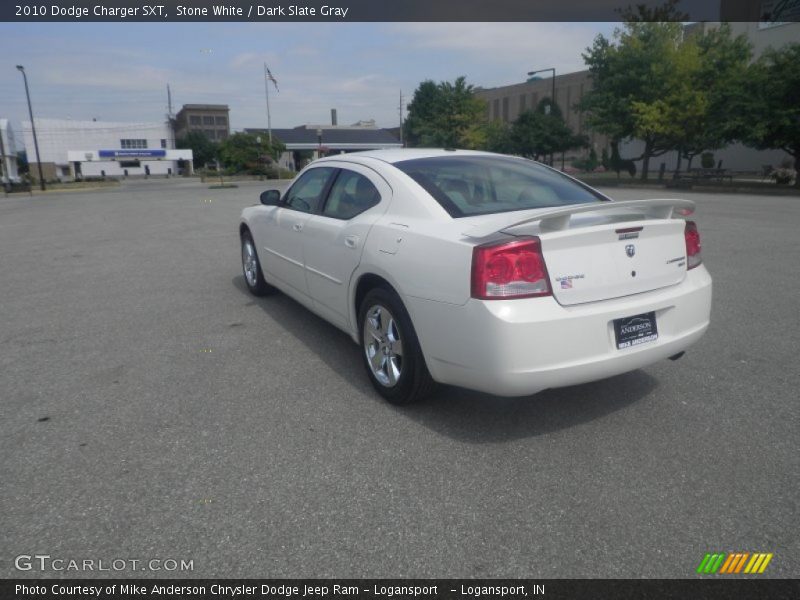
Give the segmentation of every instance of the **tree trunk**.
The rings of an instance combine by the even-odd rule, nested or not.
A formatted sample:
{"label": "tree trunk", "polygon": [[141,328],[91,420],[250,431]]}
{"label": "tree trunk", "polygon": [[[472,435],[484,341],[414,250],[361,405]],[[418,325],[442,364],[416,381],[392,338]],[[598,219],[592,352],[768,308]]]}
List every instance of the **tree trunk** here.
{"label": "tree trunk", "polygon": [[676,179],[679,177],[683,155],[683,148],[679,148],[678,150],[678,154],[674,176]]}
{"label": "tree trunk", "polygon": [[648,140],[645,143],[645,148],[643,154],[642,163],[642,167],[641,180],[645,182],[648,178],[649,166],[649,162],[651,157],[652,149],[652,142]]}

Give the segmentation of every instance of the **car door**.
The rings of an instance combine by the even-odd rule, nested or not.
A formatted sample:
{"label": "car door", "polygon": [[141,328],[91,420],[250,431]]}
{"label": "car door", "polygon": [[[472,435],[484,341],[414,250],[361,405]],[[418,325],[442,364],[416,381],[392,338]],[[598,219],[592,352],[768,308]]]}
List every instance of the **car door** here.
{"label": "car door", "polygon": [[391,188],[377,173],[366,167],[349,164],[340,168],[331,186],[324,204],[319,213],[308,220],[304,230],[304,249],[308,290],[313,301],[315,310],[324,317],[344,327],[349,326],[349,312],[348,307],[350,278],[360,261],[365,240],[370,229],[375,222],[386,210],[391,199]]}
{"label": "car door", "polygon": [[264,252],[260,252],[262,265],[268,279],[273,278],[280,287],[290,287],[289,294],[306,296],[308,291],[306,283],[303,240],[306,236],[305,228],[314,212],[318,211],[335,169],[331,167],[318,167],[309,169],[303,173],[284,195],[279,206],[266,217],[264,226],[263,247]]}

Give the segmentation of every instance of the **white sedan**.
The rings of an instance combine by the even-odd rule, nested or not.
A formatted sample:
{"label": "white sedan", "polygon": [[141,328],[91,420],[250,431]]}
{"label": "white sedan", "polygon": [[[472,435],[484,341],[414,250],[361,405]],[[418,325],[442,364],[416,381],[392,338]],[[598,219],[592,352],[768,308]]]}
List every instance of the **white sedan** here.
{"label": "white sedan", "polygon": [[684,218],[695,210],[692,202],[678,199],[614,201],[578,181],[541,164],[520,158],[473,151],[406,149],[355,153],[316,160],[303,170],[284,194],[272,189],[261,194],[261,204],[242,210],[240,230],[244,278],[251,293],[264,296],[277,288],[350,335],[362,347],[361,357],[375,389],[390,402],[404,404],[423,398],[437,381],[505,396],[529,395],[548,388],[579,384],[637,369],[666,358],[677,358],[704,334],[709,324],[712,281],[701,260],[700,238],[695,223]]}

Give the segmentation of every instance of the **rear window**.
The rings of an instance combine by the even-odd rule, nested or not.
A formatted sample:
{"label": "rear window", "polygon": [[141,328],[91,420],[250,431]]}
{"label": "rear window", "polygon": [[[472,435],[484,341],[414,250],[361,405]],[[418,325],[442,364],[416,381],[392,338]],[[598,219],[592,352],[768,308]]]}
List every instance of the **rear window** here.
{"label": "rear window", "polygon": [[585,186],[555,171],[528,160],[499,156],[444,156],[402,161],[393,164],[416,181],[454,218],[540,208],[605,201],[605,197]]}

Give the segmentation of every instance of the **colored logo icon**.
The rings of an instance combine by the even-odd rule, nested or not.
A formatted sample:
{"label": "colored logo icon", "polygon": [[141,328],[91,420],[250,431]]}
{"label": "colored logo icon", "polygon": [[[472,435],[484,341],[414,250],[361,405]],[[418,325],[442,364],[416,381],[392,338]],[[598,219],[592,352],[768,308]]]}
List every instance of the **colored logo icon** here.
{"label": "colored logo icon", "polygon": [[760,553],[736,552],[734,553],[706,553],[696,571],[699,574],[760,574],[764,572],[773,557],[773,553]]}

